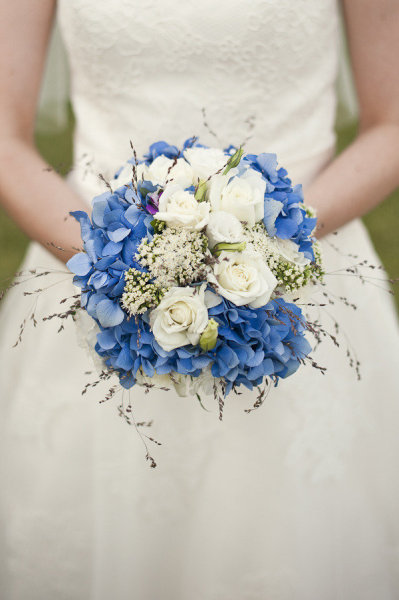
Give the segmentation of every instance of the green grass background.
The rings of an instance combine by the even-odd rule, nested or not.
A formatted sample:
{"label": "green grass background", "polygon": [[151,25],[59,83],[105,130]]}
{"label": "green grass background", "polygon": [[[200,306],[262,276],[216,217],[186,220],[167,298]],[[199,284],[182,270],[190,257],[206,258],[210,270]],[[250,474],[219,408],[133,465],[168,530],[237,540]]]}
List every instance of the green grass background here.
{"label": "green grass background", "polygon": [[[394,278],[399,277],[399,189],[392,196],[388,198],[379,206],[365,217],[364,221],[369,231],[376,248],[390,277]],[[22,258],[28,242],[27,238],[0,207],[0,290],[6,288],[13,274],[17,270]],[[36,135],[37,143],[40,151],[47,161],[55,168],[62,172],[67,172],[71,164],[72,154],[72,142],[73,120],[70,116],[68,127],[63,132]],[[338,151],[342,150],[353,138],[355,134],[355,125],[338,131]],[[399,309],[399,284],[395,290],[395,297]]]}

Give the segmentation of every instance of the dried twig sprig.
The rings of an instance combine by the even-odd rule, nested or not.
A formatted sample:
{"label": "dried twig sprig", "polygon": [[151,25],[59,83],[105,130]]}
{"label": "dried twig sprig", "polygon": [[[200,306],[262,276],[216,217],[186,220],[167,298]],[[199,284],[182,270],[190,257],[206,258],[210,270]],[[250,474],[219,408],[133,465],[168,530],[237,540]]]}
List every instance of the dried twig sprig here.
{"label": "dried twig sprig", "polygon": [[213,385],[213,389],[214,397],[217,403],[218,403],[219,411],[219,420],[222,421],[223,419],[224,403],[225,391],[226,387],[225,383],[219,380],[219,383],[215,378]]}
{"label": "dried twig sprig", "polygon": [[22,341],[22,337],[28,320],[32,321],[34,327],[38,326],[37,325],[37,321],[35,316],[35,312],[37,303],[37,297],[33,303],[33,307],[28,311],[28,316],[30,312],[30,316],[27,317],[22,321],[17,339],[13,346],[13,348],[17,347]]}
{"label": "dried twig sprig", "polygon": [[137,168],[138,160],[136,151],[132,141],[130,139],[130,146],[133,152],[134,162],[133,164],[132,162],[132,181],[131,179],[133,189],[137,194],[138,185]]}
{"label": "dried twig sprig", "polygon": [[[100,384],[100,382],[109,380],[112,375],[115,372],[111,369],[107,369],[100,372],[97,379],[92,382],[88,382],[84,387],[81,393],[81,395],[82,395],[86,394],[89,388],[93,388]],[[100,399],[99,403],[102,403],[108,400],[110,398],[105,398],[101,400]]]}
{"label": "dried twig sprig", "polygon": [[258,394],[255,402],[252,407],[248,409],[244,409],[244,412],[248,414],[252,412],[262,406],[269,394],[271,389],[271,385],[270,381],[268,377],[266,377],[263,382],[262,386],[258,386]]}
{"label": "dried twig sprig", "polygon": [[156,468],[157,464],[152,456],[149,451],[145,438],[156,445],[161,446],[162,444],[153,437],[142,433],[139,428],[144,426],[148,427],[152,426],[152,421],[136,423],[134,417],[131,403],[130,398],[128,403],[125,408],[123,396],[122,397],[122,401],[118,408],[119,415],[123,418],[128,425],[133,425],[143,444],[145,448],[146,453],[145,457],[147,461],[149,461],[151,468]]}
{"label": "dried twig sprig", "polygon": [[101,181],[105,184],[108,190],[112,193],[112,188],[110,184],[101,173],[98,176]]}
{"label": "dried twig sprig", "polygon": [[202,107],[201,112],[202,112],[203,120],[203,124],[205,128],[209,133],[212,136],[217,140],[220,145],[220,141],[219,138],[216,133],[212,130],[208,122],[207,118],[206,111],[205,107]]}

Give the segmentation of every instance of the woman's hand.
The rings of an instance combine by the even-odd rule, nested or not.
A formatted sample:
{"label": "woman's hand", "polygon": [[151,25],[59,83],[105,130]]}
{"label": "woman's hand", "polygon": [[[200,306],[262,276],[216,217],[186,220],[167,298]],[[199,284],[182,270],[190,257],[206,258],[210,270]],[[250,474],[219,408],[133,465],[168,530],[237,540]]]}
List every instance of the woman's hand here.
{"label": "woman's hand", "polygon": [[[54,16],[55,0],[19,0],[15,2],[0,0],[0,193],[0,202],[13,219],[29,237],[39,242],[62,260],[67,261],[74,252],[73,247],[81,246],[78,224],[67,214],[72,210],[87,210],[87,206],[56,173],[50,170],[35,148],[33,140],[36,108],[48,43]],[[62,247],[67,251],[58,250],[49,243]]]}
{"label": "woman's hand", "polygon": [[397,63],[399,52],[399,0],[344,0],[343,4],[350,52],[359,103],[360,115],[359,133],[354,142],[329,165],[305,191],[306,202],[317,209],[319,220],[317,235],[321,237],[353,219],[364,214],[377,205],[399,185],[399,74]]}

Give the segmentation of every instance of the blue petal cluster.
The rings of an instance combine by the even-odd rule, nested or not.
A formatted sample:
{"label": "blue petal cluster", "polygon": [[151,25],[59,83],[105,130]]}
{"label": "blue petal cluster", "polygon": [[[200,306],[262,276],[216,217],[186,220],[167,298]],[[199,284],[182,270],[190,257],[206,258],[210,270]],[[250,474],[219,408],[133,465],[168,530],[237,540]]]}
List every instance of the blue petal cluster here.
{"label": "blue petal cluster", "polygon": [[269,235],[291,240],[299,245],[299,250],[304,253],[307,258],[314,260],[312,233],[316,225],[316,218],[307,217],[305,209],[303,194],[301,185],[292,186],[292,182],[287,175],[287,170],[278,167],[276,154],[264,153],[258,155],[246,155],[242,161],[252,168],[262,173],[267,183],[265,198],[265,210],[264,223]]}
{"label": "blue petal cluster", "polygon": [[133,258],[143,237],[147,236],[151,238],[153,232],[151,225],[152,216],[141,205],[144,201],[143,197],[130,187],[123,186],[113,193],[107,192],[94,198],[91,219],[83,210],[71,213],[81,225],[81,235],[85,252],[75,254],[66,265],[75,275],[73,282],[82,289],[81,304],[94,319],[103,327],[111,327],[119,325],[127,317],[119,304],[125,283],[124,272],[132,267],[143,271],[141,266]]}
{"label": "blue petal cluster", "polygon": [[[251,389],[260,384],[265,376],[273,376],[276,380],[292,375],[311,349],[305,337],[306,324],[300,308],[281,299],[274,300],[261,308],[238,307],[224,299],[208,312],[219,324],[218,341],[213,351],[203,352],[199,346],[185,346],[169,352],[162,349],[155,339],[145,315],[132,320],[121,308],[120,301],[125,285],[124,273],[130,268],[145,270],[133,259],[143,237],[151,239],[154,232],[151,223],[154,211],[153,193],[157,189],[149,182],[142,182],[136,191],[131,184],[121,187],[114,192],[106,192],[94,199],[91,218],[83,211],[70,213],[80,222],[84,251],[75,255],[67,264],[74,275],[74,283],[81,288],[81,305],[96,322],[100,328],[95,349],[109,367],[118,373],[122,386],[129,388],[135,384],[137,371],[141,369],[148,376],[173,372],[197,377],[206,366],[211,365],[213,376],[226,379],[226,395],[234,385],[243,385]],[[269,234],[294,240],[303,252],[313,259],[311,232],[316,220],[306,217],[300,185],[293,188],[285,170],[278,169],[275,154],[246,155],[243,161],[262,173],[267,182],[265,198],[265,225]],[[148,164],[161,154],[173,159],[182,154],[177,148],[164,142],[157,142],[151,146],[144,158]],[[197,143],[194,137],[185,142],[183,149]],[[233,153],[230,147],[226,153]]]}
{"label": "blue petal cluster", "polygon": [[294,373],[311,350],[310,344],[304,336],[306,323],[299,307],[282,299],[277,299],[269,302],[265,307],[254,309],[244,306],[239,307],[226,300],[208,312],[219,324],[218,341],[214,350],[208,353],[212,358],[212,374],[216,377],[224,377],[227,382],[227,394],[233,384],[238,385],[242,384],[251,389],[261,383],[264,377],[269,376],[284,378]]}

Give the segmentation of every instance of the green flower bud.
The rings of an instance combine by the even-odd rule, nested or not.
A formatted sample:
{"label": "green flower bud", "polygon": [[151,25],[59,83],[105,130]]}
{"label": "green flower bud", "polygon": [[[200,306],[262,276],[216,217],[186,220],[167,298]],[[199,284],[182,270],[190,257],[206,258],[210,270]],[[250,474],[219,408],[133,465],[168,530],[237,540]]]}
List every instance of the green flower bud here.
{"label": "green flower bud", "polygon": [[194,195],[197,202],[202,202],[206,200],[207,187],[206,183],[208,182],[204,181],[200,181],[197,187]]}
{"label": "green flower bud", "polygon": [[165,222],[158,219],[153,219],[150,223],[153,228],[155,233],[162,233],[166,226],[166,224]]}
{"label": "green flower bud", "polygon": [[229,159],[227,163],[226,167],[223,173],[225,175],[233,168],[237,167],[239,164],[244,153],[244,151],[242,147],[240,147]]}
{"label": "green flower bud", "polygon": [[207,326],[200,337],[199,344],[202,350],[207,351],[212,350],[215,346],[217,341],[218,333],[218,323],[213,318],[209,319]]}
{"label": "green flower bud", "polygon": [[246,247],[246,242],[244,241],[245,242],[235,243],[229,243],[221,242],[217,244],[216,244],[212,250],[212,254],[215,256],[219,256],[222,251],[229,251],[242,252]]}

